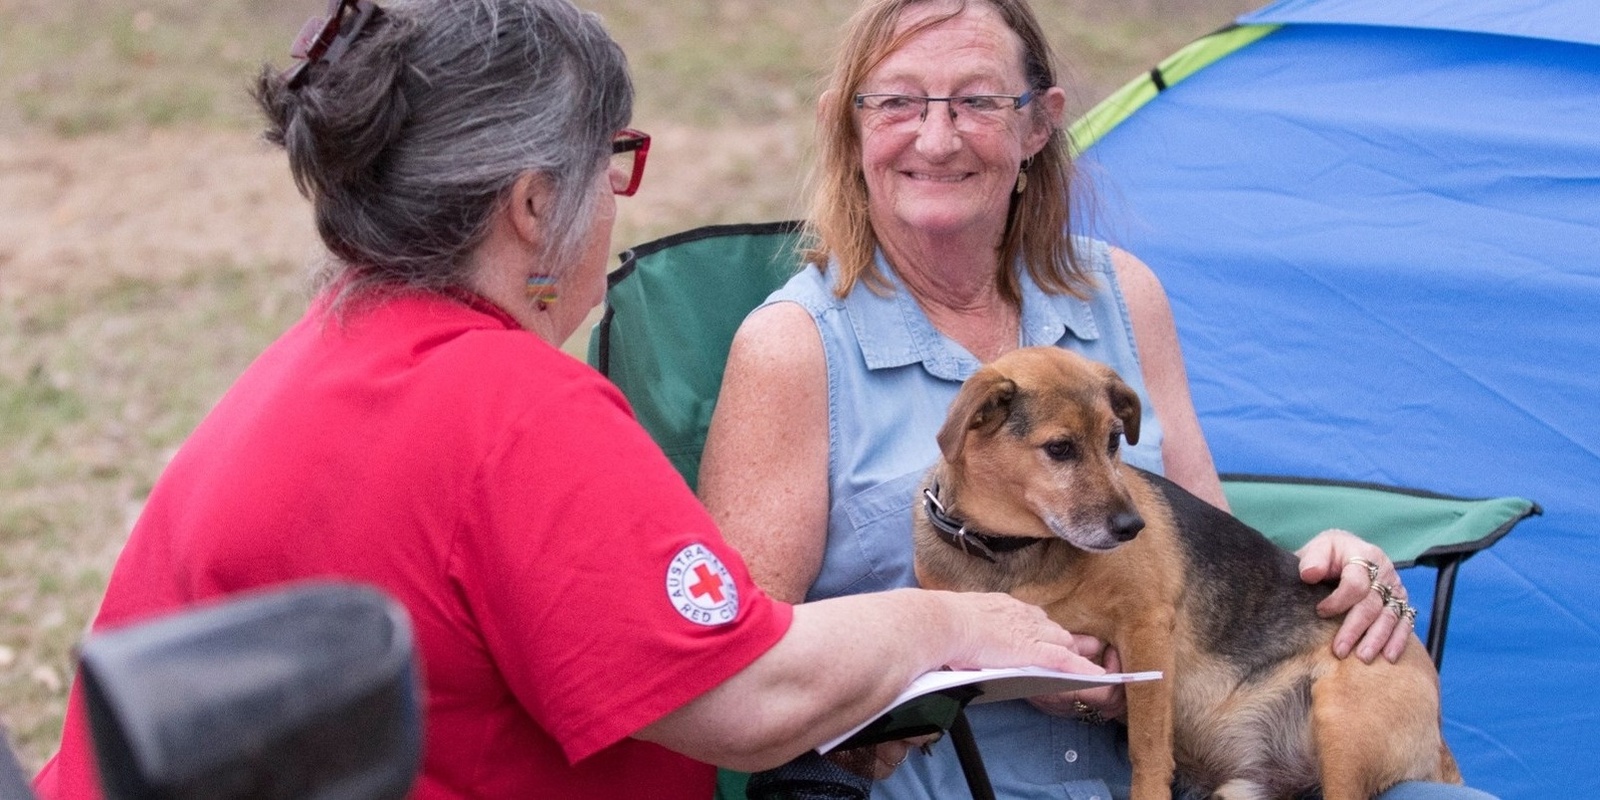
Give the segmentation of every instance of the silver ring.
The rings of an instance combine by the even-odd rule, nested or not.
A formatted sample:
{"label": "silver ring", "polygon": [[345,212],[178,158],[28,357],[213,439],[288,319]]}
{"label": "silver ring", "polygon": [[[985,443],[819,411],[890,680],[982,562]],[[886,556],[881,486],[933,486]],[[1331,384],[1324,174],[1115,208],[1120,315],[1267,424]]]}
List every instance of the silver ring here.
{"label": "silver ring", "polygon": [[1099,725],[1104,724],[1107,720],[1100,712],[1082,701],[1074,698],[1073,705],[1074,710],[1078,717],[1079,721],[1093,725]]}
{"label": "silver ring", "polygon": [[1395,613],[1398,619],[1404,619],[1410,621],[1414,625],[1416,613],[1416,609],[1407,602],[1395,595],[1392,594],[1385,599],[1384,605]]}
{"label": "silver ring", "polygon": [[1369,589],[1378,590],[1381,585],[1378,580],[1380,569],[1378,565],[1371,561],[1360,557],[1352,557],[1346,563],[1346,567],[1353,564],[1361,566],[1366,570],[1369,581]]}
{"label": "silver ring", "polygon": [[1397,617],[1397,620],[1403,620],[1408,622],[1414,627],[1417,613],[1416,609],[1407,602],[1401,599],[1397,596],[1391,594],[1385,601],[1384,606],[1393,611]]}

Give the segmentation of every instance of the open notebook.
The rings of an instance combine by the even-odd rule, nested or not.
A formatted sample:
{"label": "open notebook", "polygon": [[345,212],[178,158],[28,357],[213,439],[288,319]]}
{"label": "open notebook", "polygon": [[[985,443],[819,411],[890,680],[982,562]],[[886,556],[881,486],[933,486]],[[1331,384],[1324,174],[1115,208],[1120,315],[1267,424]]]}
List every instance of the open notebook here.
{"label": "open notebook", "polygon": [[1018,668],[967,670],[943,670],[926,673],[915,680],[876,716],[816,748],[821,753],[932,733],[947,729],[958,711],[965,706],[1089,688],[1109,684],[1120,684],[1160,679],[1163,673],[1157,671],[1092,675],[1075,674],[1030,667]]}

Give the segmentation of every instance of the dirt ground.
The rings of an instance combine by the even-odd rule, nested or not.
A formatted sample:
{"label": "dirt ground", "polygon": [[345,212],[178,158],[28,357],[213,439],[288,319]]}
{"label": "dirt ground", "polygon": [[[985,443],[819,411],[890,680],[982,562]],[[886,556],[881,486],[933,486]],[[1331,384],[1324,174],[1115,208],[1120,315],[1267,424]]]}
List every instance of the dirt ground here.
{"label": "dirt ground", "polygon": [[[36,137],[0,138],[0,297],[15,298],[23,293],[89,289],[126,277],[158,281],[176,278],[204,263],[313,262],[320,253],[306,202],[297,194],[280,152],[246,132],[188,130],[130,133],[74,139]],[[680,128],[656,130],[644,185],[638,195],[621,203],[615,241],[617,248],[683,227],[719,221],[746,221],[798,215],[793,203],[803,145],[794,125],[735,131]]]}
{"label": "dirt ground", "polygon": [[70,139],[40,138],[0,139],[0,290],[9,295],[94,286],[123,275],[150,278],[175,277],[194,262],[221,260],[248,263],[263,255],[302,258],[313,240],[309,217],[287,174],[282,158],[244,134],[189,131]]}

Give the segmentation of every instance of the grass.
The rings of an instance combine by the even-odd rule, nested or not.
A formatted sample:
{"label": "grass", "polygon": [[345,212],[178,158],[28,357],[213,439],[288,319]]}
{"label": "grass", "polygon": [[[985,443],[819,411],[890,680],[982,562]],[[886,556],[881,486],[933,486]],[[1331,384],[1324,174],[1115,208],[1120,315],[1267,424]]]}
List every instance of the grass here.
{"label": "grass", "polygon": [[[198,139],[221,131],[245,143],[257,124],[243,89],[263,61],[283,64],[288,42],[305,18],[322,10],[322,0],[53,0],[0,0],[0,188],[9,177],[23,188],[0,192],[0,717],[30,770],[54,748],[72,665],[71,649],[92,614],[118,550],[157,475],[188,432],[252,358],[301,311],[304,265],[279,248],[171,249],[111,234],[117,219],[80,218],[99,213],[101,194],[130,194],[137,184],[166,181],[179,193],[202,181],[189,162],[113,182],[76,207],[59,193],[118,163],[96,154],[148,147],[163,130]],[[699,224],[794,217],[815,88],[853,0],[590,0],[629,54],[640,97],[635,122],[658,136],[644,191],[623,205],[613,243],[617,248]],[[1078,113],[1172,50],[1256,3],[1237,0],[1036,0],[1069,66]],[[196,225],[221,237],[258,210],[247,204]],[[41,245],[73,258],[28,256]],[[295,202],[262,194],[262,205]],[[7,226],[8,217],[41,221]],[[582,336],[567,348],[582,353]]]}
{"label": "grass", "polygon": [[0,523],[0,710],[27,762],[36,767],[57,737],[73,645],[93,609],[117,550],[163,464],[199,418],[259,349],[298,314],[298,271],[286,264],[205,265],[174,280],[150,281],[124,279],[90,292],[8,300],[0,320],[0,484],[6,497]]}

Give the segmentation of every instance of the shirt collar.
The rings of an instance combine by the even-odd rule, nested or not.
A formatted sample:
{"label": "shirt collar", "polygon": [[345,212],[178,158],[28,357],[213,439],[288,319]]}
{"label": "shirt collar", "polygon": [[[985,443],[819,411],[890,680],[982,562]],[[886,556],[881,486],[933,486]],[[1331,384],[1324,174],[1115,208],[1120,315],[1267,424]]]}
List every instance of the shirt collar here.
{"label": "shirt collar", "polygon": [[[867,367],[873,370],[891,368],[921,362],[932,375],[959,382],[974,373],[980,365],[967,351],[938,332],[879,250],[875,258],[875,267],[892,290],[887,296],[873,291],[864,281],[857,281],[842,303],[854,331]],[[1055,345],[1069,335],[1084,341],[1099,339],[1099,332],[1090,304],[1073,296],[1048,296],[1019,264],[1018,268],[1022,299],[1021,342],[1022,346]],[[830,270],[829,287],[837,287],[837,271]]]}

